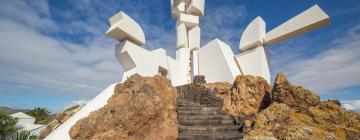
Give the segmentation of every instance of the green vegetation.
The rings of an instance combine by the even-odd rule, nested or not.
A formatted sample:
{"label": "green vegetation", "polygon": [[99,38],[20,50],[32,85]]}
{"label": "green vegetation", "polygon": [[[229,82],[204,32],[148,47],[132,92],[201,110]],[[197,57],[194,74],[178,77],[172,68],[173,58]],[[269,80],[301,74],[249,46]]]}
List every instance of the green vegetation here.
{"label": "green vegetation", "polygon": [[72,106],[63,111],[64,112],[70,111],[79,107],[81,106],[79,105],[76,105]]}
{"label": "green vegetation", "polygon": [[7,136],[8,135],[12,133],[16,130],[15,125],[17,121],[17,119],[0,112],[0,139],[5,139]]}
{"label": "green vegetation", "polygon": [[17,131],[12,137],[11,140],[27,140],[29,138],[30,134],[30,132],[25,130],[19,130],[21,131]]}
{"label": "green vegetation", "polygon": [[29,137],[29,140],[37,140],[39,138],[35,135],[33,135]]}
{"label": "green vegetation", "polygon": [[42,121],[47,119],[48,118],[49,118],[50,113],[48,109],[47,108],[35,107],[35,108],[27,112],[26,113],[31,116],[36,118],[35,123],[37,123],[42,122]]}
{"label": "green vegetation", "polygon": [[46,125],[55,119],[53,116],[49,116],[45,118],[45,119],[38,122],[37,123],[37,124],[41,124]]}

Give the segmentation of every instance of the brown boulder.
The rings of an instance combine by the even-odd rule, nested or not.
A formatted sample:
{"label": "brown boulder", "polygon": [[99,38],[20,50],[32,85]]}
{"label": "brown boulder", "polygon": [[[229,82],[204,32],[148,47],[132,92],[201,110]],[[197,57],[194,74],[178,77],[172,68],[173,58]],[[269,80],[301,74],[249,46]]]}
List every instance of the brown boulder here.
{"label": "brown boulder", "polygon": [[283,73],[279,73],[276,78],[273,89],[272,94],[273,92],[273,102],[277,102],[286,104],[290,107],[295,107],[301,109],[305,109],[312,106],[316,106],[320,104],[320,97],[311,91],[300,86],[297,86],[290,83],[289,82],[286,77]]}
{"label": "brown boulder", "polygon": [[108,104],[102,108],[92,113],[87,117],[80,120],[71,128],[70,133],[71,138],[75,140],[90,139],[96,140],[109,139],[113,140],[120,139],[146,140],[159,139],[176,139],[178,134],[178,130],[177,115],[175,109],[177,97],[176,90],[167,78],[161,76],[147,77],[142,77],[138,75],[133,75],[123,84],[117,85],[115,93],[108,101]]}
{"label": "brown boulder", "polygon": [[266,81],[266,80],[260,77],[254,77],[250,75],[240,75],[237,76],[233,85],[226,83],[216,83],[206,84],[206,86],[212,90],[215,96],[219,97],[224,99],[224,107],[226,111],[232,115],[240,117],[246,115],[252,115],[267,107],[271,102],[271,89],[270,85]]}
{"label": "brown boulder", "polygon": [[276,102],[272,104],[267,108],[256,115],[250,131],[245,133],[245,137],[263,136],[270,137],[275,137],[279,139],[309,139],[326,140],[331,139],[335,140],[340,139],[360,139],[359,135],[360,133],[360,118],[358,114],[346,110],[337,105],[336,102],[330,101],[326,101],[315,107],[311,107],[305,112],[309,112],[308,114],[304,114],[300,112],[296,109],[288,107],[286,104]]}

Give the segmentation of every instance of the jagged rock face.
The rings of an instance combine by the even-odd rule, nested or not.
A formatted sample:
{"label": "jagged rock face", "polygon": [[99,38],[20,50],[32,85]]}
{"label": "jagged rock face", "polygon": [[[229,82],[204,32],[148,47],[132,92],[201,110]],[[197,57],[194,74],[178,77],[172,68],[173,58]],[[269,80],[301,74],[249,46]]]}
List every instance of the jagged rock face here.
{"label": "jagged rock face", "polygon": [[294,85],[288,82],[288,81],[286,77],[283,73],[279,73],[276,78],[273,89],[273,102],[277,102],[286,104],[291,107],[306,108],[313,106],[316,106],[320,104],[320,97],[314,93],[309,90],[303,88],[299,86]]}
{"label": "jagged rock face", "polygon": [[288,107],[286,104],[274,102],[267,108],[255,116],[252,130],[246,133],[245,137],[263,136],[274,137],[281,139],[310,139],[325,140],[332,139],[336,140],[341,139],[360,139],[359,135],[360,133],[360,117],[355,113],[346,110],[342,108],[332,101],[326,101],[315,107],[311,107],[306,111],[310,113],[303,114],[296,109]]}
{"label": "jagged rock face", "polygon": [[360,139],[360,116],[354,112],[348,111],[341,107],[340,102],[336,100],[320,101],[319,96],[309,90],[294,85],[288,82],[288,81],[284,74],[280,73],[277,77],[273,89],[273,99],[271,105],[259,113],[252,119],[252,123],[245,133],[245,138],[258,137],[275,137],[279,139],[311,139],[322,140],[355,139]]}
{"label": "jagged rock face", "polygon": [[133,75],[123,84],[117,85],[114,95],[108,100],[108,104],[102,108],[92,113],[87,117],[79,121],[71,128],[70,133],[71,138],[75,140],[90,139],[98,140],[109,139],[113,140],[120,139],[126,139],[141,140],[146,139],[150,140],[154,139],[167,140],[176,139],[178,135],[178,128],[177,115],[175,110],[177,99],[176,89],[172,87],[170,81],[164,77],[160,76],[148,77],[142,77],[138,75]]}
{"label": "jagged rock face", "polygon": [[216,83],[206,84],[206,86],[212,90],[216,96],[224,99],[224,107],[226,111],[235,116],[239,116],[250,115],[254,114],[270,105],[271,101],[271,89],[270,85],[266,81],[266,80],[260,77],[255,77],[248,75],[241,75],[237,76],[233,85],[226,83]]}
{"label": "jagged rock face", "polygon": [[43,139],[62,124],[76,113],[81,109],[81,107],[80,105],[77,105],[73,106],[64,110],[64,111],[58,114],[55,119],[48,124],[47,124],[46,128],[41,131],[39,137],[39,139]]}

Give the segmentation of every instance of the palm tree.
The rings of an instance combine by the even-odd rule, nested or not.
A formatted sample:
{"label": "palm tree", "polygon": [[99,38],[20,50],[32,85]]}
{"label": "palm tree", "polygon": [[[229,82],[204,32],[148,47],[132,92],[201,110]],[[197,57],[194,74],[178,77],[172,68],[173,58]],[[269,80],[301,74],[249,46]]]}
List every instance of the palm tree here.
{"label": "palm tree", "polygon": [[0,139],[6,139],[6,135],[11,133],[15,131],[16,129],[15,124],[17,123],[17,119],[0,112]]}
{"label": "palm tree", "polygon": [[27,112],[27,114],[31,116],[36,118],[35,123],[39,123],[38,122],[43,120],[47,118],[50,114],[49,110],[46,108],[35,107],[35,108]]}

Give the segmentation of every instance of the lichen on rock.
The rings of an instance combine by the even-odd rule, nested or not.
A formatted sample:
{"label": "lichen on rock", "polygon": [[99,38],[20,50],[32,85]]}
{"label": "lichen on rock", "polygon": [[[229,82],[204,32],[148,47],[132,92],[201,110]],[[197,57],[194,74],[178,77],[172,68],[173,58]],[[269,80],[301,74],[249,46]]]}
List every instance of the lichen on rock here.
{"label": "lichen on rock", "polygon": [[108,104],[102,108],[92,113],[87,117],[80,120],[72,127],[69,133],[73,140],[91,139],[95,140],[110,139],[117,139],[150,140],[155,139],[162,140],[176,139],[178,134],[178,130],[177,115],[175,109],[177,98],[176,89],[172,87],[170,81],[166,78],[161,76],[147,77],[142,77],[139,75],[133,75],[123,84],[117,84],[114,95],[108,100]]}
{"label": "lichen on rock", "polygon": [[273,102],[270,106],[256,114],[253,120],[252,128],[247,132],[245,132],[245,138],[258,136],[273,137],[280,139],[306,139],[329,140],[360,139],[360,116],[354,112],[346,110],[340,106],[340,102],[335,100],[321,101],[317,95],[309,90],[290,84],[281,72],[277,77],[273,90],[274,94]]}
{"label": "lichen on rock", "polygon": [[286,104],[291,107],[296,107],[300,109],[305,109],[312,106],[316,106],[320,104],[320,97],[311,91],[300,86],[295,85],[290,83],[286,77],[283,73],[279,73],[276,78],[273,89],[272,94],[273,92],[273,102],[277,102]]}
{"label": "lichen on rock", "polygon": [[226,83],[214,83],[206,84],[207,87],[213,90],[214,95],[224,99],[224,107],[226,111],[235,116],[239,117],[248,115],[252,115],[267,107],[271,102],[271,89],[270,85],[266,81],[266,80],[260,77],[256,77],[249,75],[241,75],[237,76],[233,85]]}

